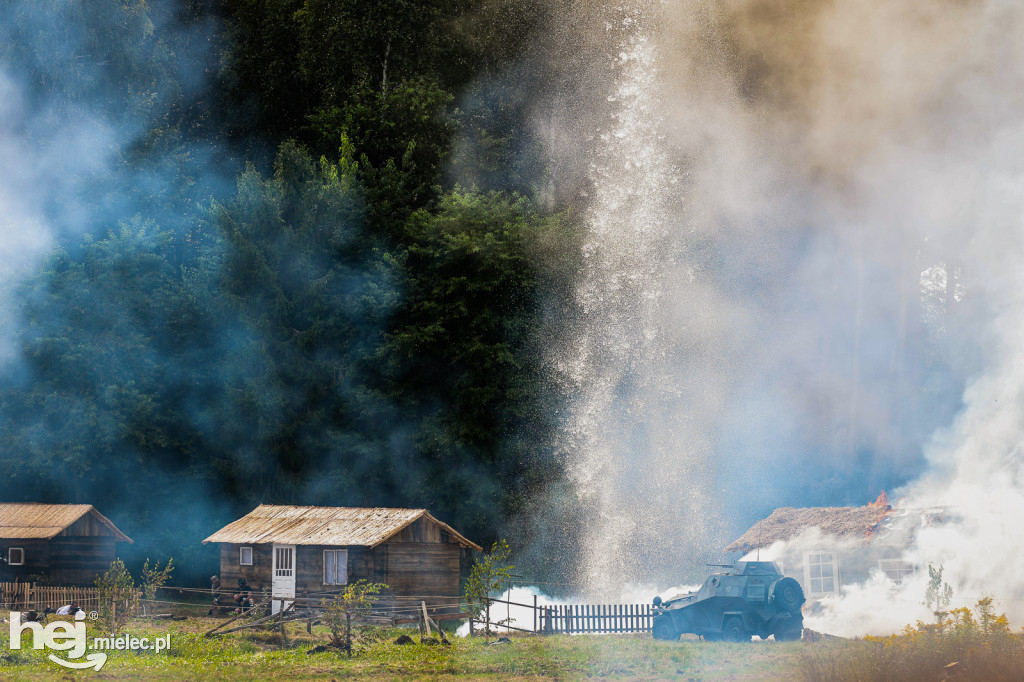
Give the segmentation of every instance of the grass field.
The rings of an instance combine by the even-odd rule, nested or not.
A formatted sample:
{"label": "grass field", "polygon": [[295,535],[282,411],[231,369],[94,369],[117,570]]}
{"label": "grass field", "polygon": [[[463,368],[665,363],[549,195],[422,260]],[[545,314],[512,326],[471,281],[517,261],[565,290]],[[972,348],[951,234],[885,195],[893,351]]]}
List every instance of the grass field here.
{"label": "grass field", "polygon": [[[309,653],[329,640],[327,630],[319,625],[308,635],[303,624],[290,623],[285,634],[267,631],[250,631],[205,639],[203,633],[217,622],[203,617],[178,621],[132,620],[126,631],[134,636],[171,636],[171,649],[164,653],[112,651],[102,670],[69,671],[48,660],[46,651],[29,649],[9,651],[7,627],[3,626],[0,648],[0,680],[57,680],[80,679],[125,680],[437,680],[566,680],[595,678],[621,680],[832,680],[943,680],[944,665],[957,661],[953,652],[925,650],[918,639],[867,640],[777,643],[773,641],[736,644],[694,641],[660,642],[647,635],[543,636],[513,636],[509,643],[487,645],[482,638],[454,639],[451,646],[397,645],[393,640],[401,634],[417,634],[415,630],[386,630],[360,636],[353,657],[332,649]],[[1023,679],[1024,648],[1019,637],[1012,637],[999,659],[985,658],[955,668],[953,680]],[[980,667],[980,663],[994,660],[1003,667]],[[960,649],[955,654],[966,661],[966,653]]]}
{"label": "grass field", "polygon": [[665,643],[653,640],[649,635],[591,636],[512,636],[510,643],[486,644],[482,638],[453,638],[451,646],[397,645],[392,641],[402,634],[419,634],[414,630],[390,630],[360,637],[353,657],[332,649],[307,653],[328,640],[327,630],[317,625],[310,636],[301,624],[290,624],[286,635],[265,631],[231,634],[209,640],[202,635],[215,621],[199,617],[177,622],[134,620],[126,630],[132,635],[153,637],[171,634],[171,649],[163,653],[111,651],[101,671],[69,671],[48,660],[46,651],[29,649],[9,652],[7,632],[3,630],[0,680],[49,680],[93,677],[106,680],[286,680],[313,679],[379,680],[386,679],[574,679],[596,677],[612,679],[793,680],[791,666],[802,644],[753,643],[749,645],[694,642]]}

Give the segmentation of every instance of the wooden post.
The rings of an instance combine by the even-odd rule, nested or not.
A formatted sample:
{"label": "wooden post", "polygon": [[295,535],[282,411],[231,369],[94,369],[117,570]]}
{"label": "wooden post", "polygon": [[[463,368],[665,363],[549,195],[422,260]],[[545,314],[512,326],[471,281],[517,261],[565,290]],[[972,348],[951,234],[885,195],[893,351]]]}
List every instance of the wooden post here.
{"label": "wooden post", "polygon": [[351,617],[349,613],[346,613],[346,646],[347,654],[350,658],[352,654],[351,622]]}
{"label": "wooden post", "polygon": [[421,601],[421,608],[423,620],[426,631],[427,636],[430,637],[432,636],[432,630],[431,632],[430,622],[425,604],[425,601]]}
{"label": "wooden post", "polygon": [[470,616],[469,623],[469,634],[470,638],[475,636],[474,631],[475,627],[475,623],[474,619]]}
{"label": "wooden post", "polygon": [[537,608],[538,606],[538,598],[535,593],[533,596],[533,629],[535,633],[537,632],[538,618]]}
{"label": "wooden post", "polygon": [[306,622],[306,626],[307,634],[311,634],[312,621],[312,617],[309,617]]}

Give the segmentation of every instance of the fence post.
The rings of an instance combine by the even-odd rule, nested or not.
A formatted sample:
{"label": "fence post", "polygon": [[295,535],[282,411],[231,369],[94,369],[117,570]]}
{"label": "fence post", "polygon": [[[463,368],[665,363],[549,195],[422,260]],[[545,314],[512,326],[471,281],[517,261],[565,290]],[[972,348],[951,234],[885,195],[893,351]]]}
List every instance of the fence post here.
{"label": "fence post", "polygon": [[421,601],[422,616],[427,635],[429,637],[433,636],[432,635],[429,618],[428,619],[427,610],[425,605],[425,601]]}
{"label": "fence post", "polygon": [[537,609],[538,596],[535,593],[533,596],[533,627],[535,634],[537,631],[538,618]]}
{"label": "fence post", "polygon": [[347,654],[350,658],[352,654],[351,624],[351,618],[350,613],[346,613],[346,646]]}

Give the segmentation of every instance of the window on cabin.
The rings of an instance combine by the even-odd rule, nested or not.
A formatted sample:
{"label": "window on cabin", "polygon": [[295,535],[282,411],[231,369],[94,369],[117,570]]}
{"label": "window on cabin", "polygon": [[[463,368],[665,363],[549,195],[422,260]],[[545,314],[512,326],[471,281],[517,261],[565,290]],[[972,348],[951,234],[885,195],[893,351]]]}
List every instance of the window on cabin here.
{"label": "window on cabin", "polygon": [[831,552],[810,552],[805,555],[805,576],[808,596],[812,598],[834,594],[838,592],[837,556]]}
{"label": "window on cabin", "polygon": [[13,566],[16,565],[24,565],[24,549],[19,547],[11,547],[8,551],[8,564]]}
{"label": "window on cabin", "polygon": [[253,565],[253,552],[252,547],[240,547],[240,565]]}
{"label": "window on cabin", "polygon": [[324,573],[323,584],[328,585],[344,585],[348,583],[347,568],[347,550],[341,549],[339,550],[324,550]]}
{"label": "window on cabin", "polygon": [[891,580],[897,584],[902,583],[904,579],[909,577],[916,572],[916,565],[911,561],[904,559],[881,559],[879,562],[879,569]]}

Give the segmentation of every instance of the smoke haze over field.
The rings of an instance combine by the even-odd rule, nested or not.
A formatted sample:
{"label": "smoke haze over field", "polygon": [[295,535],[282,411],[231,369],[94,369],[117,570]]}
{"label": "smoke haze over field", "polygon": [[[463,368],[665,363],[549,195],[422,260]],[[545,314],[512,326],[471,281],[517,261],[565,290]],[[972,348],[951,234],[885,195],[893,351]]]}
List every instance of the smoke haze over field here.
{"label": "smoke haze over field", "polygon": [[[218,54],[219,29],[169,17],[171,4],[14,2],[0,9],[0,436],[19,443],[18,459],[0,459],[4,496],[47,494],[55,501],[89,501],[114,489],[128,526],[170,529],[193,540],[237,511],[239,500],[439,504],[491,533],[510,515],[545,507],[533,497],[563,473],[547,460],[549,404],[560,404],[558,448],[569,483],[548,501],[549,517],[522,521],[521,536],[554,573],[571,562],[579,598],[624,598],[623,585],[699,583],[730,541],[776,506],[862,505],[886,488],[906,506],[955,506],[957,522],[921,531],[911,552],[917,561],[942,563],[958,598],[1024,599],[1024,587],[992,553],[1018,564],[1024,552],[1011,521],[1024,511],[1024,9],[999,0],[753,0],[536,2],[522,28],[548,22],[535,42],[519,36],[475,66],[487,86],[466,97],[461,119],[446,108],[471,77],[430,59],[465,59],[444,9],[430,5],[430,27],[396,16],[310,14],[277,33],[266,3],[250,3],[232,17],[239,45]],[[195,102],[227,56],[277,135],[307,134],[333,156],[319,166],[297,145],[283,145],[275,178],[242,170],[218,144],[236,131]],[[447,158],[451,175],[497,188],[541,186],[545,206],[578,208],[575,218],[549,217],[529,201],[460,190],[434,192]],[[571,300],[550,302],[544,334],[534,336],[538,252],[559,286],[576,275]],[[891,598],[879,581],[834,607],[831,628],[888,628],[851,610]],[[334,79],[349,79],[328,98],[311,86],[279,113],[281,92]],[[183,522],[148,507],[156,498],[188,501],[195,517]],[[585,226],[579,251],[554,254],[578,237],[558,232],[575,219]],[[539,337],[551,342],[543,380],[531,352]],[[404,43],[402,60],[387,62],[393,44],[371,29],[385,27]],[[458,124],[473,129],[458,146],[445,146]],[[557,397],[533,395],[553,375]],[[506,81],[496,76],[510,61],[521,69]],[[395,328],[388,316],[411,301]],[[507,24],[495,10],[495,41]],[[151,546],[175,544],[152,531]],[[421,56],[419,37],[437,44]],[[531,115],[535,136],[519,133]]]}
{"label": "smoke haze over field", "polygon": [[921,557],[947,562],[947,578],[966,595],[1020,596],[1007,571],[975,565],[997,547],[1014,555],[1022,549],[1004,520],[1021,508],[1021,367],[1024,180],[1023,61],[1024,12],[1010,3],[921,1],[833,3],[760,0],[675,4],[637,0],[605,12],[578,4],[565,32],[587,25],[587,59],[567,79],[592,110],[574,138],[567,120],[555,153],[589,168],[586,263],[577,297],[579,316],[564,327],[565,344],[551,359],[572,399],[562,442],[586,513],[581,580],[594,594],[612,594],[622,582],[690,576],[746,527],[775,507],[864,504],[884,489],[903,487],[907,504],[952,504],[969,510],[962,525],[921,535]]}

